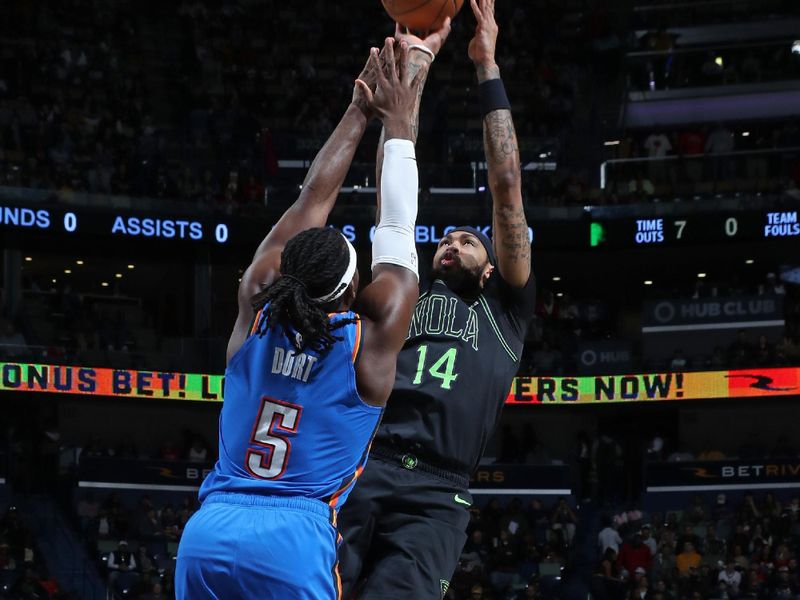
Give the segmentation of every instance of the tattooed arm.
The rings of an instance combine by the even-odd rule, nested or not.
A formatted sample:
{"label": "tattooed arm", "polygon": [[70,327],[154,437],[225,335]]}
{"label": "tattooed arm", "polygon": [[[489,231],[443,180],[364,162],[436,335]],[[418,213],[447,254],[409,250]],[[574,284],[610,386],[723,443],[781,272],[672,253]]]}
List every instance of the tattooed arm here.
{"label": "tattooed arm", "polygon": [[[419,126],[419,111],[424,87],[432,61],[430,55],[418,49],[410,49],[408,56],[408,67],[409,79],[413,80],[416,75],[421,72],[421,83],[419,87],[415,106],[412,117],[411,130],[411,140],[416,146]],[[450,19],[447,18],[441,29],[426,36],[424,40],[410,34],[402,32],[399,23],[396,28],[395,37],[397,41],[406,41],[409,46],[413,44],[423,45],[431,50],[435,55],[440,50],[450,32]],[[380,222],[380,209],[381,203],[380,192],[381,176],[383,161],[383,146],[385,139],[385,132],[383,129],[378,144],[376,160],[376,184],[377,204],[376,223]]]}
{"label": "tattooed arm", "polygon": [[[500,274],[513,287],[524,287],[528,281],[531,271],[531,248],[528,236],[528,227],[524,212],[522,199],[519,149],[511,112],[506,109],[492,111],[484,117],[483,127],[484,145],[488,169],[489,188],[493,199],[493,236]],[[476,32],[469,46],[469,55],[475,65],[479,83],[500,77],[500,72],[495,60],[495,48],[498,30],[494,17],[495,0],[471,0],[471,5],[477,20]]]}

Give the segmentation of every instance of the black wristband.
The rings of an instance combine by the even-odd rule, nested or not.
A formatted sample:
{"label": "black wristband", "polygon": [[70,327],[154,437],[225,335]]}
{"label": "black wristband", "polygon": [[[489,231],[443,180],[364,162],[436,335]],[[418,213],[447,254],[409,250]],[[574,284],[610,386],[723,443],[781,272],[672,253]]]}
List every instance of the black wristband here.
{"label": "black wristband", "polygon": [[506,93],[502,79],[497,78],[485,81],[479,84],[478,88],[482,118],[494,111],[504,109],[510,110],[511,106]]}

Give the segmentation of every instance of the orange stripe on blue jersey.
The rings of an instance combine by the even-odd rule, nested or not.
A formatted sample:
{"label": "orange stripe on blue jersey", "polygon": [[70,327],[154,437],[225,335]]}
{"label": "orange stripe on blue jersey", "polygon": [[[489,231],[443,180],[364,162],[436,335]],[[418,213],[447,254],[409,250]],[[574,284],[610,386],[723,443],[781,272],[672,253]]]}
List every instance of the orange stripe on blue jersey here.
{"label": "orange stripe on blue jersey", "polygon": [[361,345],[362,335],[362,323],[360,317],[359,317],[356,323],[356,331],[354,343],[353,348],[352,358],[352,362],[355,363],[359,353]]}
{"label": "orange stripe on blue jersey", "polygon": [[[374,436],[377,431],[377,425],[375,431],[366,450],[361,462],[352,477],[346,479],[342,485],[330,498],[328,503],[331,508],[335,509],[342,494],[354,486],[364,469],[367,458],[369,454]],[[335,525],[335,516],[334,518],[334,527]],[[334,510],[334,515],[337,513]]]}
{"label": "orange stripe on blue jersey", "polygon": [[341,600],[343,592],[342,591],[342,586],[341,577],[339,571],[339,562],[337,561],[334,568],[334,573],[336,584],[337,594],[336,599]]}
{"label": "orange stripe on blue jersey", "polygon": [[356,470],[352,477],[348,478],[345,482],[331,497],[329,501],[329,506],[334,509],[337,506],[339,498],[354,485],[363,470],[363,465],[360,465]]}
{"label": "orange stripe on blue jersey", "polygon": [[263,311],[263,308],[256,313],[249,335],[252,335],[257,331],[259,322]]}

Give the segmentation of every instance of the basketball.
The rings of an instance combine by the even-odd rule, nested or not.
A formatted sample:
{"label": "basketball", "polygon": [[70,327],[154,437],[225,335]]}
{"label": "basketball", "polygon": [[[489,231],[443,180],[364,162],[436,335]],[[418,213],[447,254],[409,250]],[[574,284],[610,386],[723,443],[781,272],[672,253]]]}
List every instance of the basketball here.
{"label": "basketball", "polygon": [[411,30],[425,32],[439,29],[447,17],[454,17],[459,11],[463,4],[463,0],[382,0],[383,6],[392,19]]}

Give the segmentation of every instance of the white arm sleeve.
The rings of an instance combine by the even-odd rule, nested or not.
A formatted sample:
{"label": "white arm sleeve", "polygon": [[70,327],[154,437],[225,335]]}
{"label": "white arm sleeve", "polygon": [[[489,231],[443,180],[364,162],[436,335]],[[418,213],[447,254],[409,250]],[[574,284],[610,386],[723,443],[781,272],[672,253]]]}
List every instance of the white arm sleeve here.
{"label": "white arm sleeve", "polygon": [[375,230],[372,252],[372,269],[378,264],[386,263],[397,265],[409,269],[418,277],[418,262],[415,244],[415,225],[418,208],[417,202],[418,192],[418,173],[414,145],[410,140],[392,139],[384,143],[384,160],[382,168],[380,220]]}

